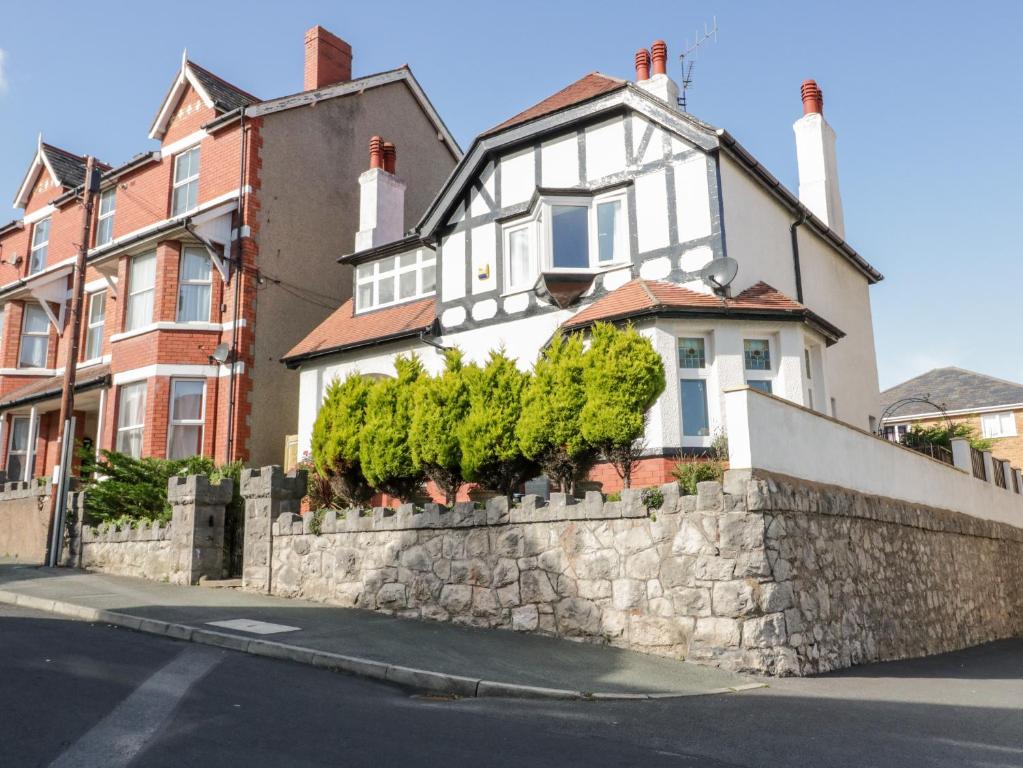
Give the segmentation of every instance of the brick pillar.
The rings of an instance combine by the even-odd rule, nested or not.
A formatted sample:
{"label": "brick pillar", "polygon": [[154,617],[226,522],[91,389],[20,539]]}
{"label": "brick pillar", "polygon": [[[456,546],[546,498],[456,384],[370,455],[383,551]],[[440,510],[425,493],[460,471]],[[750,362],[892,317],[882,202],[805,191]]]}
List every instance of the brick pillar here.
{"label": "brick pillar", "polygon": [[280,515],[286,513],[300,514],[301,499],[306,495],[307,483],[307,471],[299,470],[285,474],[281,466],[274,465],[260,468],[243,469],[241,477],[241,492],[245,502],[245,520],[243,558],[243,587],[258,591],[269,592],[271,587],[273,543],[272,538],[272,526]]}
{"label": "brick pillar", "polygon": [[230,503],[233,493],[233,481],[223,480],[214,486],[206,476],[185,476],[172,477],[168,483],[168,500],[172,507],[171,537],[172,551],[171,583],[193,585],[198,583],[201,577],[220,579],[223,573],[224,528],[226,505]]}

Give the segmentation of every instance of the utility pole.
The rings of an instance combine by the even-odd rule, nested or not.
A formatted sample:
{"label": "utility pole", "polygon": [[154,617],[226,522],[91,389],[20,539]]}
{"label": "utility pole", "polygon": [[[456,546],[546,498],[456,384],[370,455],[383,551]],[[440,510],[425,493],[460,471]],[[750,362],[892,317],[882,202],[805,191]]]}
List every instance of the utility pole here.
{"label": "utility pole", "polygon": [[87,253],[90,239],[94,199],[99,190],[99,174],[92,156],[86,158],[85,178],[82,190],[83,210],[80,242],[73,274],[69,326],[64,330],[71,335],[67,338],[60,416],[59,422],[62,426],[57,482],[52,484],[48,528],[46,565],[55,568],[60,558],[63,529],[66,512],[69,476],[73,457],[74,431],[73,413],[81,321]]}

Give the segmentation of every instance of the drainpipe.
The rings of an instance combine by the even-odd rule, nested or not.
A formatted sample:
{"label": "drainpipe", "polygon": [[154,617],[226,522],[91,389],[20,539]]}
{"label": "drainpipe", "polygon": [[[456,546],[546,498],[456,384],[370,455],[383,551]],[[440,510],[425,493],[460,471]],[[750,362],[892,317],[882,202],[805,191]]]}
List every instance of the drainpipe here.
{"label": "drainpipe", "polygon": [[233,320],[229,380],[229,395],[227,429],[226,454],[227,464],[234,460],[234,427],[236,403],[236,377],[238,350],[238,339],[240,331],[239,312],[243,266],[241,244],[244,221],[245,179],[247,139],[247,128],[245,122],[245,112],[243,108],[240,118],[241,145],[239,169],[239,194],[236,219],[237,227],[237,251],[236,258],[232,259],[233,271],[231,278],[235,280],[233,308],[232,316]]}
{"label": "drainpipe", "polygon": [[791,248],[792,252],[797,301],[803,304],[803,291],[797,229],[806,222],[807,216],[804,210],[800,215],[800,217],[791,223],[790,228]]}

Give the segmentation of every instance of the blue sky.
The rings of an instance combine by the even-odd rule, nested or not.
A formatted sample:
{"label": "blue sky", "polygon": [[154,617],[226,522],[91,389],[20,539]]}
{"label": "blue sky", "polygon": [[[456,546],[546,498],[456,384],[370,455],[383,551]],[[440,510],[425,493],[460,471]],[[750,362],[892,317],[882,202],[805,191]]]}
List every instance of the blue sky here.
{"label": "blue sky", "polygon": [[176,2],[171,15],[166,4],[93,2],[86,3],[17,3],[5,9],[0,38],[0,198],[11,200],[32,156],[38,130],[52,143],[117,164],[152,146],[145,134],[186,47],[194,60],[265,99],[302,89],[303,31],[318,22],[353,44],[356,76],[408,63],[463,147],[477,134],[593,69],[631,79],[633,51],[659,37],[668,40],[672,73],[678,76],[676,53],[715,14],[721,36],[697,58],[689,111],[730,131],[792,190],[797,189],[792,123],[800,114],[799,84],[805,77],[816,77],[826,95],[826,112],[839,137],[839,161],[848,240],[887,276],[871,293],[882,387],[937,366],[956,365],[1023,382],[1023,357],[1019,351],[1023,321],[1023,255],[1016,227],[1023,214],[1019,28],[1023,27],[1023,4],[1011,2],[854,2],[556,2],[476,3],[434,2]]}

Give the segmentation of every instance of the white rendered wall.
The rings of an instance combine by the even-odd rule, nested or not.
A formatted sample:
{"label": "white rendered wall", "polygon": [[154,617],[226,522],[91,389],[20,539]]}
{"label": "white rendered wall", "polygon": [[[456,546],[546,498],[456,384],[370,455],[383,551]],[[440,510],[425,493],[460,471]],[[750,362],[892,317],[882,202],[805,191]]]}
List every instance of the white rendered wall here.
{"label": "white rendered wall", "polygon": [[[869,428],[870,416],[879,417],[879,390],[868,280],[836,250],[805,225],[797,227],[804,304],[847,335],[827,351],[825,382],[829,397],[835,397],[838,418],[865,429]],[[732,287],[737,293],[762,280],[793,299],[797,298],[790,228],[795,216],[755,182],[729,158],[721,156],[722,189],[727,253],[739,263],[739,272]]]}
{"label": "white rendered wall", "polygon": [[918,453],[838,421],[749,389],[728,391],[725,396],[729,443],[730,469],[760,469],[810,481],[840,486],[852,490],[959,512],[1023,528],[1023,497]]}

